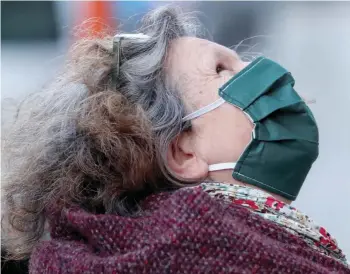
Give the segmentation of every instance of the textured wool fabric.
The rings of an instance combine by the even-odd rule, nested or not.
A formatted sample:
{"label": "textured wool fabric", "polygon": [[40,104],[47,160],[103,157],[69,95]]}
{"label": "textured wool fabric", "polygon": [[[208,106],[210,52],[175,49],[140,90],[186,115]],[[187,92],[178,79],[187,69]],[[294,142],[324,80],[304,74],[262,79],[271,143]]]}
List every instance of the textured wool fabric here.
{"label": "textured wool fabric", "polygon": [[136,217],[125,217],[114,215],[95,215],[76,208],[61,210],[51,210],[47,215],[51,229],[51,239],[38,244],[32,254],[30,261],[30,273],[193,273],[350,273],[349,269],[342,264],[313,250],[301,239],[275,224],[237,205],[224,203],[210,196],[200,188],[184,188],[174,192],[151,195],[141,204],[142,212]]}

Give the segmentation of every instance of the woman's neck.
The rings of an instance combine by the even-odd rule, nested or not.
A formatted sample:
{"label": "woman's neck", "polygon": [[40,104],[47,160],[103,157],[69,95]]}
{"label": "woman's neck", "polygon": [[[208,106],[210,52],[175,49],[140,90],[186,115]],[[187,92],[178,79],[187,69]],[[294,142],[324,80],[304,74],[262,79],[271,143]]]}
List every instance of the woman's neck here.
{"label": "woman's neck", "polygon": [[260,190],[283,202],[288,205],[291,204],[292,201],[285,198],[277,194],[275,194],[265,190],[253,185],[242,182],[235,180],[232,176],[232,171],[228,172],[226,171],[228,170],[225,170],[221,171],[216,171],[211,173],[210,175],[210,179],[217,182],[221,182],[239,185],[248,187]]}
{"label": "woman's neck", "polygon": [[233,178],[231,180],[223,182],[226,183],[230,183],[243,186],[252,188],[257,189],[269,194],[270,195],[275,198],[289,205],[292,201],[285,198],[277,194],[275,194],[265,190],[253,185],[238,181]]}

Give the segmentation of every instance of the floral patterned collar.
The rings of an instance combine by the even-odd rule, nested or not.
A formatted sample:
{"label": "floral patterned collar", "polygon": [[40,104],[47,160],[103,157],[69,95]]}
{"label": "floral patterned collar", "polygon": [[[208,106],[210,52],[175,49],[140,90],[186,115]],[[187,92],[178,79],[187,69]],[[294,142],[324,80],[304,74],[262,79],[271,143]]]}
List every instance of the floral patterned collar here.
{"label": "floral patterned collar", "polygon": [[254,213],[283,227],[291,233],[300,237],[310,246],[325,255],[333,258],[349,266],[349,264],[334,238],[330,235],[324,227],[318,225],[306,215],[295,208],[276,199],[263,191],[245,186],[226,183],[205,182],[200,185],[201,188],[211,196],[218,198],[229,203],[233,203],[247,208]]}

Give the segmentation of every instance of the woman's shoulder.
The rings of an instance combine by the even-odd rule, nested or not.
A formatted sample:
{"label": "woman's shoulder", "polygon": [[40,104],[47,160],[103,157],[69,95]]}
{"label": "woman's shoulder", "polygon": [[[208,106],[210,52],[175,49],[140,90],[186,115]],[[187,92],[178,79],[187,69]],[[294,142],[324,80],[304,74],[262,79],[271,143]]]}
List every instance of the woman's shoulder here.
{"label": "woman's shoulder", "polygon": [[32,273],[81,273],[87,272],[112,273],[163,273],[170,269],[175,273],[208,273],[208,271],[216,273],[258,272],[289,271],[293,274],[296,270],[303,273],[327,273],[332,270],[341,273],[348,273],[345,267],[331,259],[318,254],[307,246],[303,241],[279,227],[244,208],[215,199],[198,186],[150,195],[141,204],[141,213],[134,216],[121,216],[117,214],[93,214],[78,208],[67,209],[52,217],[55,221],[51,222],[52,238],[38,245],[32,255],[30,266]]}

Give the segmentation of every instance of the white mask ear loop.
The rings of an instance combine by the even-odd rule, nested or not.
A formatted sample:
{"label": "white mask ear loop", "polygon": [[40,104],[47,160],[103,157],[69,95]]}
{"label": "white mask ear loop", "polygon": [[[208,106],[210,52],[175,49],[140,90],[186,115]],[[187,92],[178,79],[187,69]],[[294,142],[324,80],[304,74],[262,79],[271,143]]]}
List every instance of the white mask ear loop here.
{"label": "white mask ear loop", "polygon": [[[208,105],[197,110],[182,118],[182,121],[186,121],[194,119],[215,109],[222,105],[226,101],[222,98],[219,98],[219,99]],[[236,163],[232,162],[230,163],[221,163],[210,165],[209,164],[208,170],[211,171],[234,169],[236,165]]]}
{"label": "white mask ear loop", "polygon": [[182,121],[186,122],[184,121],[192,120],[198,117],[215,109],[222,105],[226,101],[222,98],[220,98],[212,103],[193,112],[189,114],[182,118]]}
{"label": "white mask ear loop", "polygon": [[221,163],[210,165],[209,166],[209,171],[225,170],[230,169],[234,169],[236,165],[237,164],[233,162],[231,163]]}

